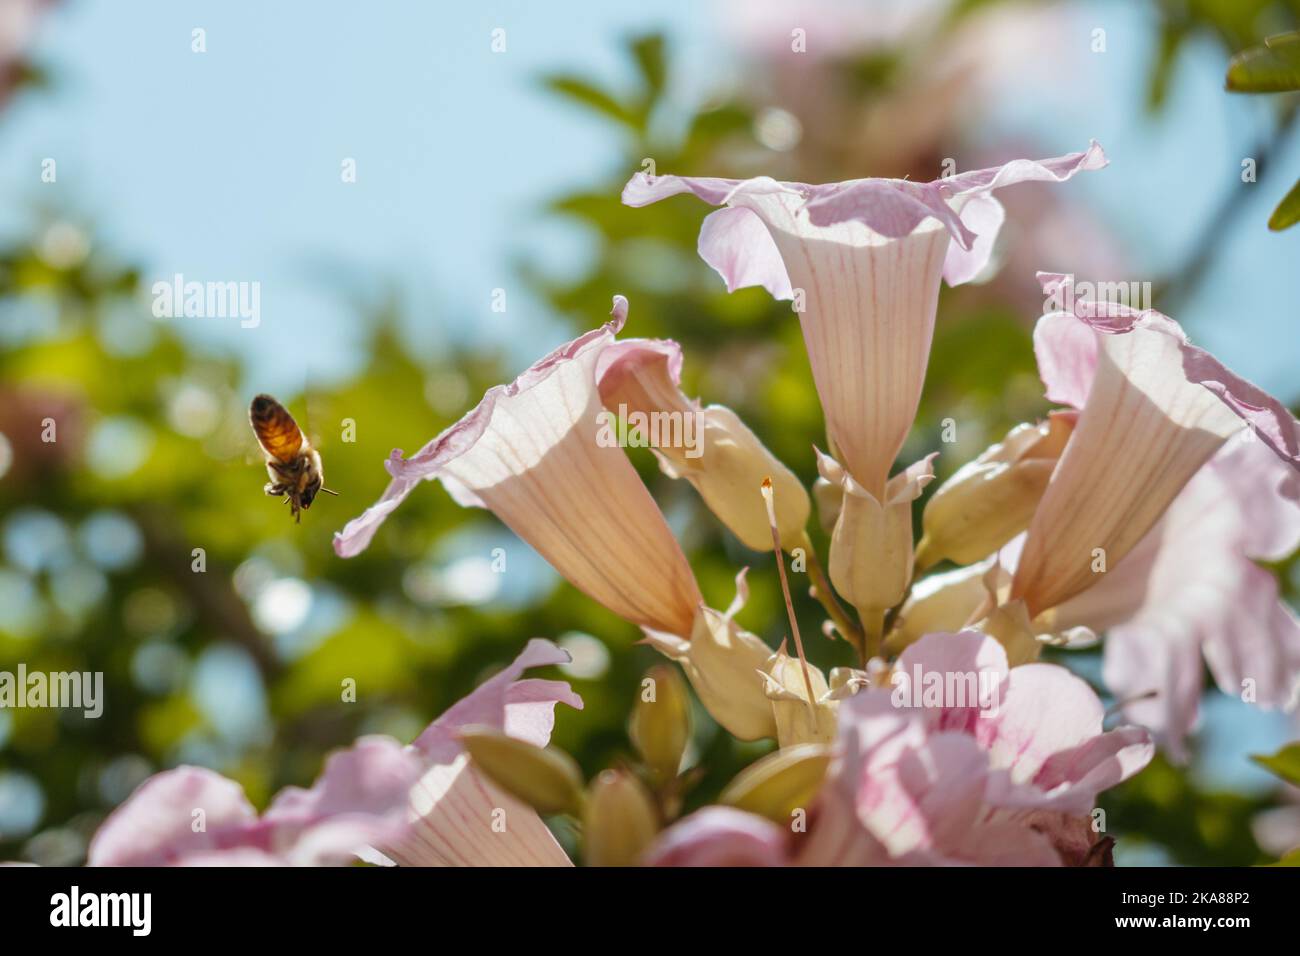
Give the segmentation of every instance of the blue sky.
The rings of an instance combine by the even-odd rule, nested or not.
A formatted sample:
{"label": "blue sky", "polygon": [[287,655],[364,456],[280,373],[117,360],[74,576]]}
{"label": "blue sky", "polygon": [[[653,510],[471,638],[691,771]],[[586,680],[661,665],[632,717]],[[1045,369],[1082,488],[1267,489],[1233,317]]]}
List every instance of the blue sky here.
{"label": "blue sky", "polygon": [[[0,140],[0,229],[16,229],[45,207],[93,224],[103,244],[144,267],[147,278],[260,281],[263,322],[255,331],[221,320],[186,321],[185,332],[249,357],[257,387],[293,389],[323,382],[350,369],[361,330],[338,292],[353,283],[377,295],[394,284],[409,307],[412,347],[429,353],[453,339],[505,341],[517,365],[564,336],[567,330],[527,295],[509,265],[519,251],[556,269],[581,269],[584,237],[538,213],[546,197],[610,169],[618,152],[602,124],[537,92],[536,77],[553,68],[627,81],[618,39],[634,29],[664,28],[674,40],[676,95],[687,103],[705,96],[735,65],[724,20],[716,5],[682,0],[645,4],[503,2],[479,4],[393,2],[356,7],[291,0],[278,3],[137,1],[129,7],[97,0],[68,0],[49,18],[39,38],[36,58],[56,76],[55,89],[24,96],[10,109]],[[1028,129],[1050,150],[1067,151],[1099,138],[1112,157],[1112,168],[1071,185],[1094,199],[1095,210],[1133,249],[1133,277],[1145,278],[1181,258],[1223,191],[1237,183],[1243,144],[1253,142],[1267,107],[1261,100],[1223,95],[1219,54],[1207,46],[1184,58],[1169,114],[1154,120],[1141,113],[1142,83],[1153,40],[1142,5],[1095,1],[1076,6],[1070,32],[1084,45],[1097,25],[1107,30],[1107,52],[1085,58],[1081,74],[1050,90],[1030,82],[999,105],[981,140]],[[1262,226],[1291,169],[1300,175],[1300,142],[1279,157],[1280,176],[1258,184],[1196,306],[1178,316],[1197,338],[1241,372],[1293,399],[1300,396],[1292,371],[1300,358],[1288,278],[1300,248],[1300,232],[1272,235]],[[60,162],[57,186],[39,183],[40,160],[50,155]],[[489,309],[492,289],[506,288],[511,306],[504,316]],[[357,162],[357,183],[340,182],[345,157]],[[195,27],[206,30],[207,53],[191,52]],[[506,52],[492,53],[492,30],[505,29]]]}

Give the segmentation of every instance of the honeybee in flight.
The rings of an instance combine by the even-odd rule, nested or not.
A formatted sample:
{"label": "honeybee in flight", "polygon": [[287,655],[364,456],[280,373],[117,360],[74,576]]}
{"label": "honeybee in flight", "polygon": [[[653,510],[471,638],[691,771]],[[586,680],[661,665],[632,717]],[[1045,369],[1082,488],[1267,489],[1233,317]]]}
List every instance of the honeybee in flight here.
{"label": "honeybee in flight", "polygon": [[300,523],[300,512],[309,508],[318,493],[338,494],[323,486],[323,471],[320,457],[287,409],[273,397],[260,393],[252,400],[249,413],[250,423],[265,456],[267,472],[271,480],[263,487],[268,496],[282,496],[290,505],[295,521]]}

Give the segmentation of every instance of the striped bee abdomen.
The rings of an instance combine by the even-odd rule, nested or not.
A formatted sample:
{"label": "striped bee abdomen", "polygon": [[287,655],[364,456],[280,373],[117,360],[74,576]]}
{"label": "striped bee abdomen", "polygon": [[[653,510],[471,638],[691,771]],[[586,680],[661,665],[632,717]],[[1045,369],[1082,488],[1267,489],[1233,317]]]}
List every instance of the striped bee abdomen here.
{"label": "striped bee abdomen", "polygon": [[302,433],[295,420],[283,405],[269,395],[261,394],[252,399],[249,414],[250,422],[259,443],[269,457],[285,463],[291,461],[299,452],[304,442]]}

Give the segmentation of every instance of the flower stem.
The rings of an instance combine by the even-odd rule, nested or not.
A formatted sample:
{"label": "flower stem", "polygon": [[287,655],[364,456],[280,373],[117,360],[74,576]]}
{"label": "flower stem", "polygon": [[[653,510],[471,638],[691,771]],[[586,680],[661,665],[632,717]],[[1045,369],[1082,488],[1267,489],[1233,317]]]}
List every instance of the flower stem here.
{"label": "flower stem", "polygon": [[807,556],[809,576],[812,582],[812,594],[821,604],[843,638],[855,647],[859,654],[864,654],[863,634],[860,627],[854,622],[849,613],[837,600],[824,569],[807,533],[805,531],[798,546],[803,548]]}
{"label": "flower stem", "polygon": [[808,709],[815,721],[815,707],[816,701],[794,609],[785,568],[785,560],[775,513],[773,486],[770,477],[764,477],[761,486],[761,493],[764,500],[770,525],[781,585],[806,688]]}
{"label": "flower stem", "polygon": [[864,637],[863,644],[863,660],[864,664],[872,658],[878,656],[881,651],[881,644],[885,629],[885,621],[886,611],[882,609],[866,609],[859,607],[858,612],[863,624]]}

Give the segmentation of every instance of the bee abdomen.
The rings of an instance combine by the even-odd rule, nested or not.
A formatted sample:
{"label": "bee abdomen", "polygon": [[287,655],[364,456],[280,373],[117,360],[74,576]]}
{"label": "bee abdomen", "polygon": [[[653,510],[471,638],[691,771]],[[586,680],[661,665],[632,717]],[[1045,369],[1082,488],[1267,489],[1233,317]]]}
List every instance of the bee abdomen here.
{"label": "bee abdomen", "polygon": [[271,396],[259,393],[252,401],[249,412],[250,423],[260,444],[272,456],[283,460],[296,453],[303,440],[297,423],[284,406]]}

